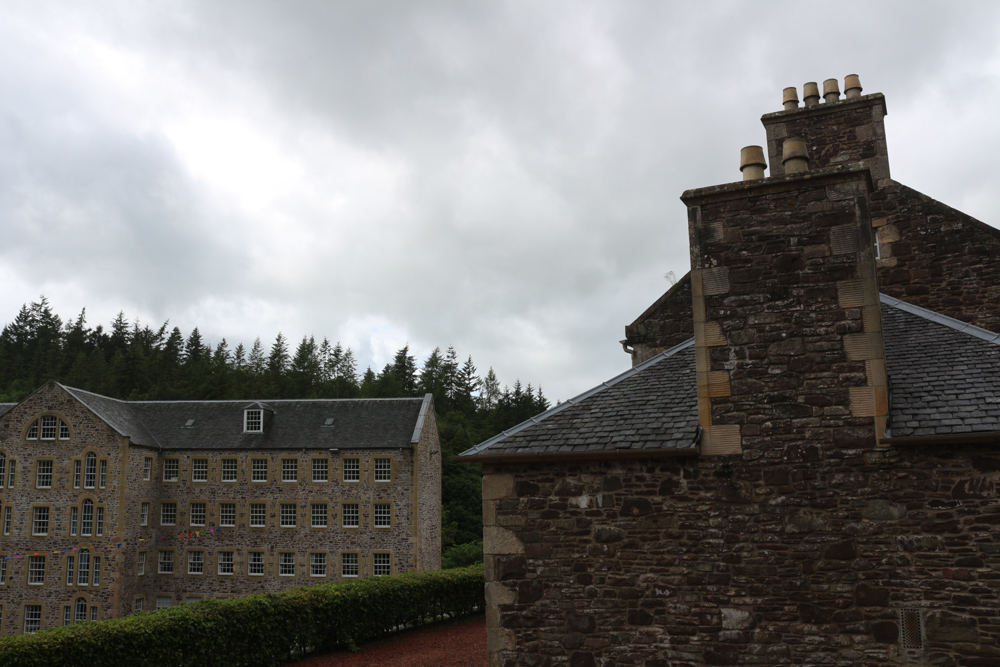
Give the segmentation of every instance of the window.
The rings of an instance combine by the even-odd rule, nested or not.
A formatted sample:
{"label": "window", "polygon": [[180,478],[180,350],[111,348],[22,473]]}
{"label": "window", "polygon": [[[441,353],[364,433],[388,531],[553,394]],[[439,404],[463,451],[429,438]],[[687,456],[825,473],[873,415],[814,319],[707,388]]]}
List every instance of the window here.
{"label": "window", "polygon": [[66,440],[70,439],[70,431],[68,425],[64,422],[60,421],[59,428],[59,440]]}
{"label": "window", "polygon": [[356,503],[344,503],[341,508],[342,518],[342,527],[348,528],[353,527],[359,527],[359,505]]}
{"label": "window", "polygon": [[328,482],[328,473],[329,463],[327,459],[312,459],[312,482]]}
{"label": "window", "polygon": [[252,576],[262,576],[264,573],[264,552],[248,552],[248,574]]}
{"label": "window", "polygon": [[327,553],[310,553],[310,577],[325,577],[327,574]]}
{"label": "window", "polygon": [[234,552],[230,551],[220,551],[218,554],[218,574],[223,575],[230,575],[234,574]]}
{"label": "window", "polygon": [[376,458],[374,461],[374,482],[391,482],[391,459],[387,458]]}
{"label": "window", "polygon": [[81,461],[75,459],[74,465],[73,488],[80,488],[81,476]]}
{"label": "window", "polygon": [[36,440],[38,437],[38,422],[37,420],[30,425],[26,435],[26,439],[31,440]]}
{"label": "window", "polygon": [[179,478],[179,460],[175,458],[168,459],[164,459],[163,466],[163,481],[176,482]]}
{"label": "window", "polygon": [[70,586],[74,585],[75,577],[75,558],[72,556],[68,556],[66,562],[66,570],[67,576],[66,585]]}
{"label": "window", "polygon": [[176,524],[176,514],[177,508],[176,503],[172,502],[161,503],[161,515],[160,524],[163,526],[172,526]]}
{"label": "window", "polygon": [[245,420],[244,431],[249,433],[262,432],[262,410],[258,409],[249,409],[245,411]]}
{"label": "window", "polygon": [[9,465],[8,484],[8,488],[14,488],[15,484],[16,460],[10,460]]}
{"label": "window", "polygon": [[100,460],[100,468],[98,486],[100,489],[106,488],[107,468],[107,460]]}
{"label": "window", "polygon": [[311,504],[311,528],[326,528],[328,524],[328,513],[326,504]]}
{"label": "window", "polygon": [[279,576],[295,576],[295,552],[279,552],[279,570],[278,572]]}
{"label": "window", "polygon": [[204,526],[206,521],[206,503],[191,503],[190,508],[190,526]]}
{"label": "window", "polygon": [[294,459],[282,459],[281,463],[282,465],[282,482],[298,482],[298,460]]}
{"label": "window", "polygon": [[79,553],[79,564],[77,572],[77,586],[85,586],[89,585],[90,571],[90,557],[89,552],[84,551]]}
{"label": "window", "polygon": [[104,518],[104,507],[99,505],[96,509],[96,536],[103,536]]}
{"label": "window", "polygon": [[360,459],[356,458],[348,458],[343,460],[343,482],[356,482],[360,481]]}
{"label": "window", "polygon": [[47,535],[48,531],[49,517],[49,507],[34,507],[33,510],[32,535],[37,536],[42,536]]}
{"label": "window", "polygon": [[373,509],[373,524],[375,528],[387,528],[391,526],[391,505],[376,503]]}
{"label": "window", "polygon": [[70,510],[70,536],[77,536],[78,521],[79,512],[77,507],[71,507]]}
{"label": "window", "polygon": [[88,499],[83,502],[82,507],[81,534],[83,536],[92,536],[93,516],[93,510],[94,506],[92,501]]}
{"label": "window", "polygon": [[373,553],[373,574],[376,576],[382,576],[391,574],[391,562],[389,553]]}
{"label": "window", "polygon": [[64,626],[72,624],[72,606],[64,606],[63,624]]}
{"label": "window", "polygon": [[139,612],[143,611],[145,598],[140,597],[134,599],[133,606],[133,612]]}
{"label": "window", "polygon": [[357,553],[341,553],[341,577],[357,577],[359,574],[359,562]]}
{"label": "window", "polygon": [[41,555],[33,555],[29,557],[28,580],[28,585],[42,585],[44,582],[45,568],[45,556]]}
{"label": "window", "polygon": [[252,459],[251,464],[251,482],[267,482],[267,476],[268,464],[267,459]]}
{"label": "window", "polygon": [[54,440],[56,437],[57,419],[53,416],[50,415],[41,417],[41,440]]}
{"label": "window", "polygon": [[236,507],[235,503],[222,503],[220,506],[220,514],[219,525],[225,527],[235,527]]}
{"label": "window", "polygon": [[5,482],[6,468],[6,454],[0,451],[0,490],[4,487]]}
{"label": "window", "polygon": [[97,621],[98,619],[98,609],[95,605],[90,608],[90,620],[93,621]]}
{"label": "window", "polygon": [[36,464],[36,488],[41,488],[46,489],[51,488],[52,481],[53,461],[51,460],[39,460]]}
{"label": "window", "polygon": [[11,519],[12,509],[9,505],[4,508],[3,533],[5,535],[10,535],[11,527]]}
{"label": "window", "polygon": [[84,488],[95,488],[97,469],[97,459],[95,454],[91,452],[85,456],[84,479]]}
{"label": "window", "polygon": [[208,482],[208,459],[194,459],[192,462],[192,482]]}
{"label": "window", "polygon": [[0,556],[0,585],[6,585],[6,559]]}
{"label": "window", "polygon": [[235,459],[222,459],[221,464],[222,469],[221,478],[221,482],[237,482],[237,471],[238,461]]}
{"label": "window", "polygon": [[152,457],[145,457],[143,467],[143,481],[151,481],[151,472],[153,460]]}
{"label": "window", "polygon": [[140,526],[147,526],[149,517],[150,503],[148,502],[142,502],[140,512]]}
{"label": "window", "polygon": [[284,503],[280,505],[280,523],[281,527],[290,527],[292,528],[296,527],[296,515],[297,505]]}
{"label": "window", "polygon": [[158,574],[172,574],[174,571],[174,553],[171,551],[158,551]]}
{"label": "window", "polygon": [[197,575],[203,574],[204,556],[204,552],[200,551],[188,551],[188,574]]}
{"label": "window", "polygon": [[87,609],[86,600],[83,598],[78,598],[75,603],[75,622],[81,622],[86,620],[86,613]]}
{"label": "window", "polygon": [[142,551],[137,553],[137,576],[141,576],[145,574],[146,551]]}
{"label": "window", "polygon": [[168,596],[156,596],[156,610],[166,609],[171,607],[173,602],[172,597]]}
{"label": "window", "polygon": [[24,634],[32,634],[40,630],[42,609],[41,605],[26,605],[24,615]]}
{"label": "window", "polygon": [[96,587],[100,584],[100,580],[101,556],[93,556],[93,572],[92,585]]}
{"label": "window", "polygon": [[262,503],[252,503],[250,506],[250,519],[249,523],[250,527],[264,527],[266,524],[266,505]]}

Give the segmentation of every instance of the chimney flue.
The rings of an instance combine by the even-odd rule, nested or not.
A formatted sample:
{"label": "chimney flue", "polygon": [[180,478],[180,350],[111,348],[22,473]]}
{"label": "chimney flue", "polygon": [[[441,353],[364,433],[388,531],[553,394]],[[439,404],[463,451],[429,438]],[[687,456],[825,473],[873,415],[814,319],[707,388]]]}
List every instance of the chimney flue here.
{"label": "chimney flue", "polygon": [[827,103],[839,101],[840,97],[839,84],[837,79],[828,79],[824,81],[823,92],[824,99]]}
{"label": "chimney flue", "polygon": [[783,104],[784,110],[793,110],[798,108],[798,101],[797,89],[794,87],[787,87],[783,89]]}
{"label": "chimney flue", "polygon": [[760,146],[747,146],[741,149],[740,160],[740,168],[744,181],[763,179],[766,166],[763,148]]}
{"label": "chimney flue", "polygon": [[785,174],[797,173],[807,171],[809,166],[809,158],[805,139],[798,137],[791,137],[784,140],[782,162]]}
{"label": "chimney flue", "polygon": [[806,107],[813,107],[818,105],[820,97],[819,93],[818,84],[815,82],[808,82],[804,84],[803,93],[804,101]]}
{"label": "chimney flue", "polygon": [[860,81],[859,76],[855,74],[851,74],[846,76],[844,81],[845,93],[847,99],[856,99],[861,96],[862,88]]}

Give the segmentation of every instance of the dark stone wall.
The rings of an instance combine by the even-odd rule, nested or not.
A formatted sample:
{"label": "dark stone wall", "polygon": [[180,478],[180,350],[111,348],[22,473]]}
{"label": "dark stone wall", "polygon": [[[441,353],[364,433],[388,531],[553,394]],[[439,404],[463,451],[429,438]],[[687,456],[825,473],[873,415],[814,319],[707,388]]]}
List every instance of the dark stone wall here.
{"label": "dark stone wall", "polygon": [[662,351],[684,342],[694,336],[690,272],[684,276],[630,325],[625,327],[626,343],[632,347],[632,363],[634,367]]}

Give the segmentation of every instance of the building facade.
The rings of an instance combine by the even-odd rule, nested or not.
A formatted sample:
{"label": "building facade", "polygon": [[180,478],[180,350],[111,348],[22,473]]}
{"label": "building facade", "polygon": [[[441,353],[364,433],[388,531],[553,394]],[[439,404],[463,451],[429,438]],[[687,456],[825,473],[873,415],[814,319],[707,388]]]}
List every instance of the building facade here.
{"label": "building facade", "polygon": [[688,276],[636,321],[665,326],[627,331],[636,365],[617,377],[463,453],[460,459],[482,463],[490,666],[577,667],[744,665],[1000,665],[1000,336],[984,326],[997,321],[1000,256],[996,230],[890,180],[882,126],[883,96],[862,94],[856,77],[849,77],[846,100],[834,89],[824,102],[807,90],[805,107],[786,91],[786,111],[765,115],[772,176],[685,192],[692,268]]}
{"label": "building facade", "polygon": [[414,399],[130,402],[116,400],[51,382],[20,403],[0,406],[0,634],[18,634],[86,620],[99,620],[214,597],[278,591],[296,586],[440,567],[440,451],[432,398]]}

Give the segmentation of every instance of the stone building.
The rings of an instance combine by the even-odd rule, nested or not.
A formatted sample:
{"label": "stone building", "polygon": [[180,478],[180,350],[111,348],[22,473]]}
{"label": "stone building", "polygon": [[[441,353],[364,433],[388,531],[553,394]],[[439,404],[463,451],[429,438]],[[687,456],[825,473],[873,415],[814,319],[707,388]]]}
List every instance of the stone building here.
{"label": "stone building", "polygon": [[18,404],[0,404],[0,635],[28,632],[81,621],[111,618],[211,597],[218,598],[367,576],[440,568],[440,447],[431,395],[418,399],[134,402],[117,400],[50,382]]}
{"label": "stone building", "polygon": [[482,463],[490,662],[493,666],[582,667],[733,665],[1000,665],[1000,334],[1000,279],[1000,233],[891,180],[883,129],[884,97],[861,94],[858,78],[850,76],[842,99],[837,80],[827,80],[822,103],[816,84],[807,84],[802,107],[795,89],[785,89],[785,111],[764,115],[771,176],[763,179],[764,150],[743,149],[744,181],[686,192],[692,271],[626,330],[636,365],[617,377],[465,452],[460,459]]}

